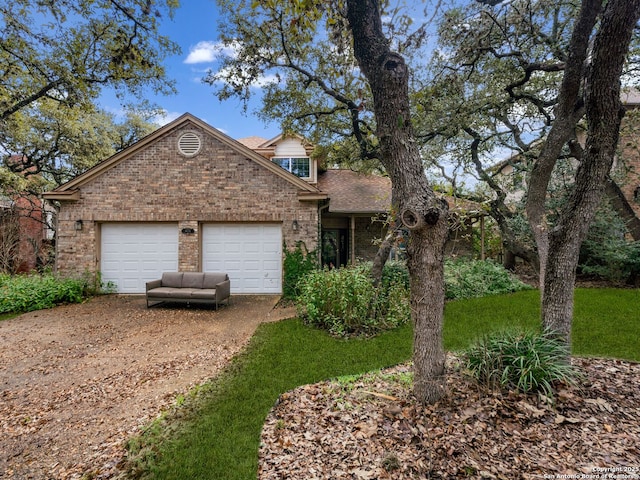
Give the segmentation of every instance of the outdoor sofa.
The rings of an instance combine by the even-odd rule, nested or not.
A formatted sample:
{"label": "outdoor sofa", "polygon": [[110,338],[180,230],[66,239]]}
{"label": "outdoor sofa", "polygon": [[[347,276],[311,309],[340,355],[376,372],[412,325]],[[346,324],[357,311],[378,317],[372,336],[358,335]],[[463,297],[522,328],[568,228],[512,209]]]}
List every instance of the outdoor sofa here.
{"label": "outdoor sofa", "polygon": [[216,310],[220,303],[224,301],[230,302],[230,281],[227,273],[213,272],[164,272],[161,279],[152,281],[146,283],[146,294],[147,308],[165,302],[178,302],[190,304],[215,304]]}

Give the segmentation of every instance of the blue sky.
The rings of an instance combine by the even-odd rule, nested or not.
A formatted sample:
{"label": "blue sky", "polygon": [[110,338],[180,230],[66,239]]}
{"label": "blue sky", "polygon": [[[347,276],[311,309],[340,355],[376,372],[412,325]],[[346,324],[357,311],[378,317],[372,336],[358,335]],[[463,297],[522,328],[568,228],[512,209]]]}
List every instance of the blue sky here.
{"label": "blue sky", "polygon": [[[178,94],[174,96],[154,96],[151,91],[148,98],[168,112],[162,123],[166,123],[187,112],[192,114],[236,139],[255,135],[267,138],[271,138],[281,133],[277,124],[266,125],[252,114],[252,110],[256,108],[257,104],[250,105],[247,113],[243,115],[242,104],[236,99],[221,102],[215,97],[213,87],[202,83],[201,80],[207,70],[216,66],[212,48],[217,40],[217,24],[218,18],[215,0],[182,0],[181,5],[176,11],[173,19],[162,19],[161,33],[169,37],[181,47],[183,53],[165,59],[168,76],[176,81]],[[102,107],[109,111],[117,112],[121,109],[117,100],[107,92],[102,96]]]}

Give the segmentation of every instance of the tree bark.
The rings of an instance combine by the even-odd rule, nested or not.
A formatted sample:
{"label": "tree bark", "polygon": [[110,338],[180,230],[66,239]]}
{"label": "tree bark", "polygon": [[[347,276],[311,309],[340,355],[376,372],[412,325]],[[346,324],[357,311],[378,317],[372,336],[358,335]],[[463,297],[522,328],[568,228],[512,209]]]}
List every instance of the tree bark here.
{"label": "tree bark", "polygon": [[586,76],[586,96],[587,140],[584,155],[577,171],[574,190],[553,230],[548,237],[549,248],[546,263],[542,301],[542,318],[544,327],[558,333],[570,344],[573,313],[573,294],[580,247],[602,197],[615,154],[621,120],[624,113],[620,98],[620,78],[634,28],[640,16],[640,0],[609,0],[604,9],[594,45],[591,64]]}
{"label": "tree bark", "polygon": [[408,89],[409,70],[402,56],[390,50],[389,44],[382,31],[379,4],[377,0],[347,0],[348,18],[353,35],[355,56],[370,85],[373,97],[381,160],[392,181],[392,203],[394,211],[398,213],[398,219],[409,232],[407,254],[411,285],[411,308],[414,327],[414,392],[418,400],[424,403],[433,403],[445,395],[445,358],[442,336],[444,305],[444,247],[448,232],[448,207],[446,201],[438,199],[427,181],[415,139],[410,113]]}

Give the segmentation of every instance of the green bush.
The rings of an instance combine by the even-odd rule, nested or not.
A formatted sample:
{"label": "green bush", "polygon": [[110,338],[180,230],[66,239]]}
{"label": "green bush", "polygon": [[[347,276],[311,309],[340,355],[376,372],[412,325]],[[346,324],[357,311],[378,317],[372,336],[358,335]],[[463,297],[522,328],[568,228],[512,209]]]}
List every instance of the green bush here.
{"label": "green bush", "polygon": [[322,328],[337,336],[372,335],[396,327],[410,320],[410,311],[408,299],[408,291],[403,282],[393,278],[393,274],[388,274],[387,282],[378,287],[374,287],[371,278],[371,264],[361,264],[354,267],[318,270],[309,273],[300,284],[300,294],[297,299],[301,315],[308,324]]}
{"label": "green bush", "polygon": [[606,199],[599,208],[589,229],[587,237],[581,246],[579,267],[581,273],[596,276],[606,280],[619,283],[624,282],[633,283],[640,275],[640,241],[631,242],[627,240],[628,230],[626,223],[611,206]]}
{"label": "green bush", "polygon": [[382,287],[388,288],[392,283],[397,282],[403,285],[405,289],[410,289],[410,276],[405,262],[397,261],[389,261],[385,263],[382,275]]}
{"label": "green bush", "polygon": [[285,255],[283,273],[283,298],[293,300],[297,298],[300,292],[299,281],[310,272],[318,269],[318,262],[316,252],[309,252],[303,242],[298,242],[294,250],[288,250],[285,243],[284,248]]}
{"label": "green bush", "polygon": [[465,259],[445,260],[445,290],[447,299],[455,299],[478,298],[483,296],[510,293],[531,288],[522,282],[500,265],[492,261],[471,260]]}
{"label": "green bush", "polygon": [[78,303],[84,300],[91,292],[92,283],[87,276],[75,279],[71,278],[64,279],[58,278],[51,274],[35,275],[19,275],[13,276],[2,274],[0,278],[0,313],[19,313],[49,308],[66,303]]}
{"label": "green bush", "polygon": [[553,388],[556,383],[574,384],[579,377],[579,373],[571,364],[569,358],[569,348],[559,337],[549,332],[539,333],[538,332],[498,332],[485,337],[467,350],[465,356],[467,368],[479,383],[490,388],[498,388],[515,390],[524,393],[541,392],[550,397],[553,395]]}

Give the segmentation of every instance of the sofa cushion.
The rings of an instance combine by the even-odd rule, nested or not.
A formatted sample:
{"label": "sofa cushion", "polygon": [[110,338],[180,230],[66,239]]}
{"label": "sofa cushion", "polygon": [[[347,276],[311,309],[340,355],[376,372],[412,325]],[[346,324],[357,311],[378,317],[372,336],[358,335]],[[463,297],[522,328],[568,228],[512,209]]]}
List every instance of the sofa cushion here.
{"label": "sofa cushion", "polygon": [[201,289],[199,290],[193,290],[191,293],[191,298],[196,299],[208,299],[215,300],[216,296],[216,289]]}
{"label": "sofa cushion", "polygon": [[183,272],[164,272],[162,275],[162,287],[169,287],[180,288],[182,285]]}
{"label": "sofa cushion", "polygon": [[[175,296],[179,292],[183,290],[181,288],[171,287],[158,287],[147,291],[147,296],[151,298],[167,298],[171,296]],[[184,293],[183,291],[183,295],[185,295]]]}
{"label": "sofa cushion", "polygon": [[228,279],[228,275],[226,273],[214,272],[205,272],[203,281],[202,288],[207,289],[215,289],[216,285]]}
{"label": "sofa cushion", "polygon": [[202,288],[203,284],[203,280],[204,274],[200,272],[184,272],[182,280],[182,288]]}

